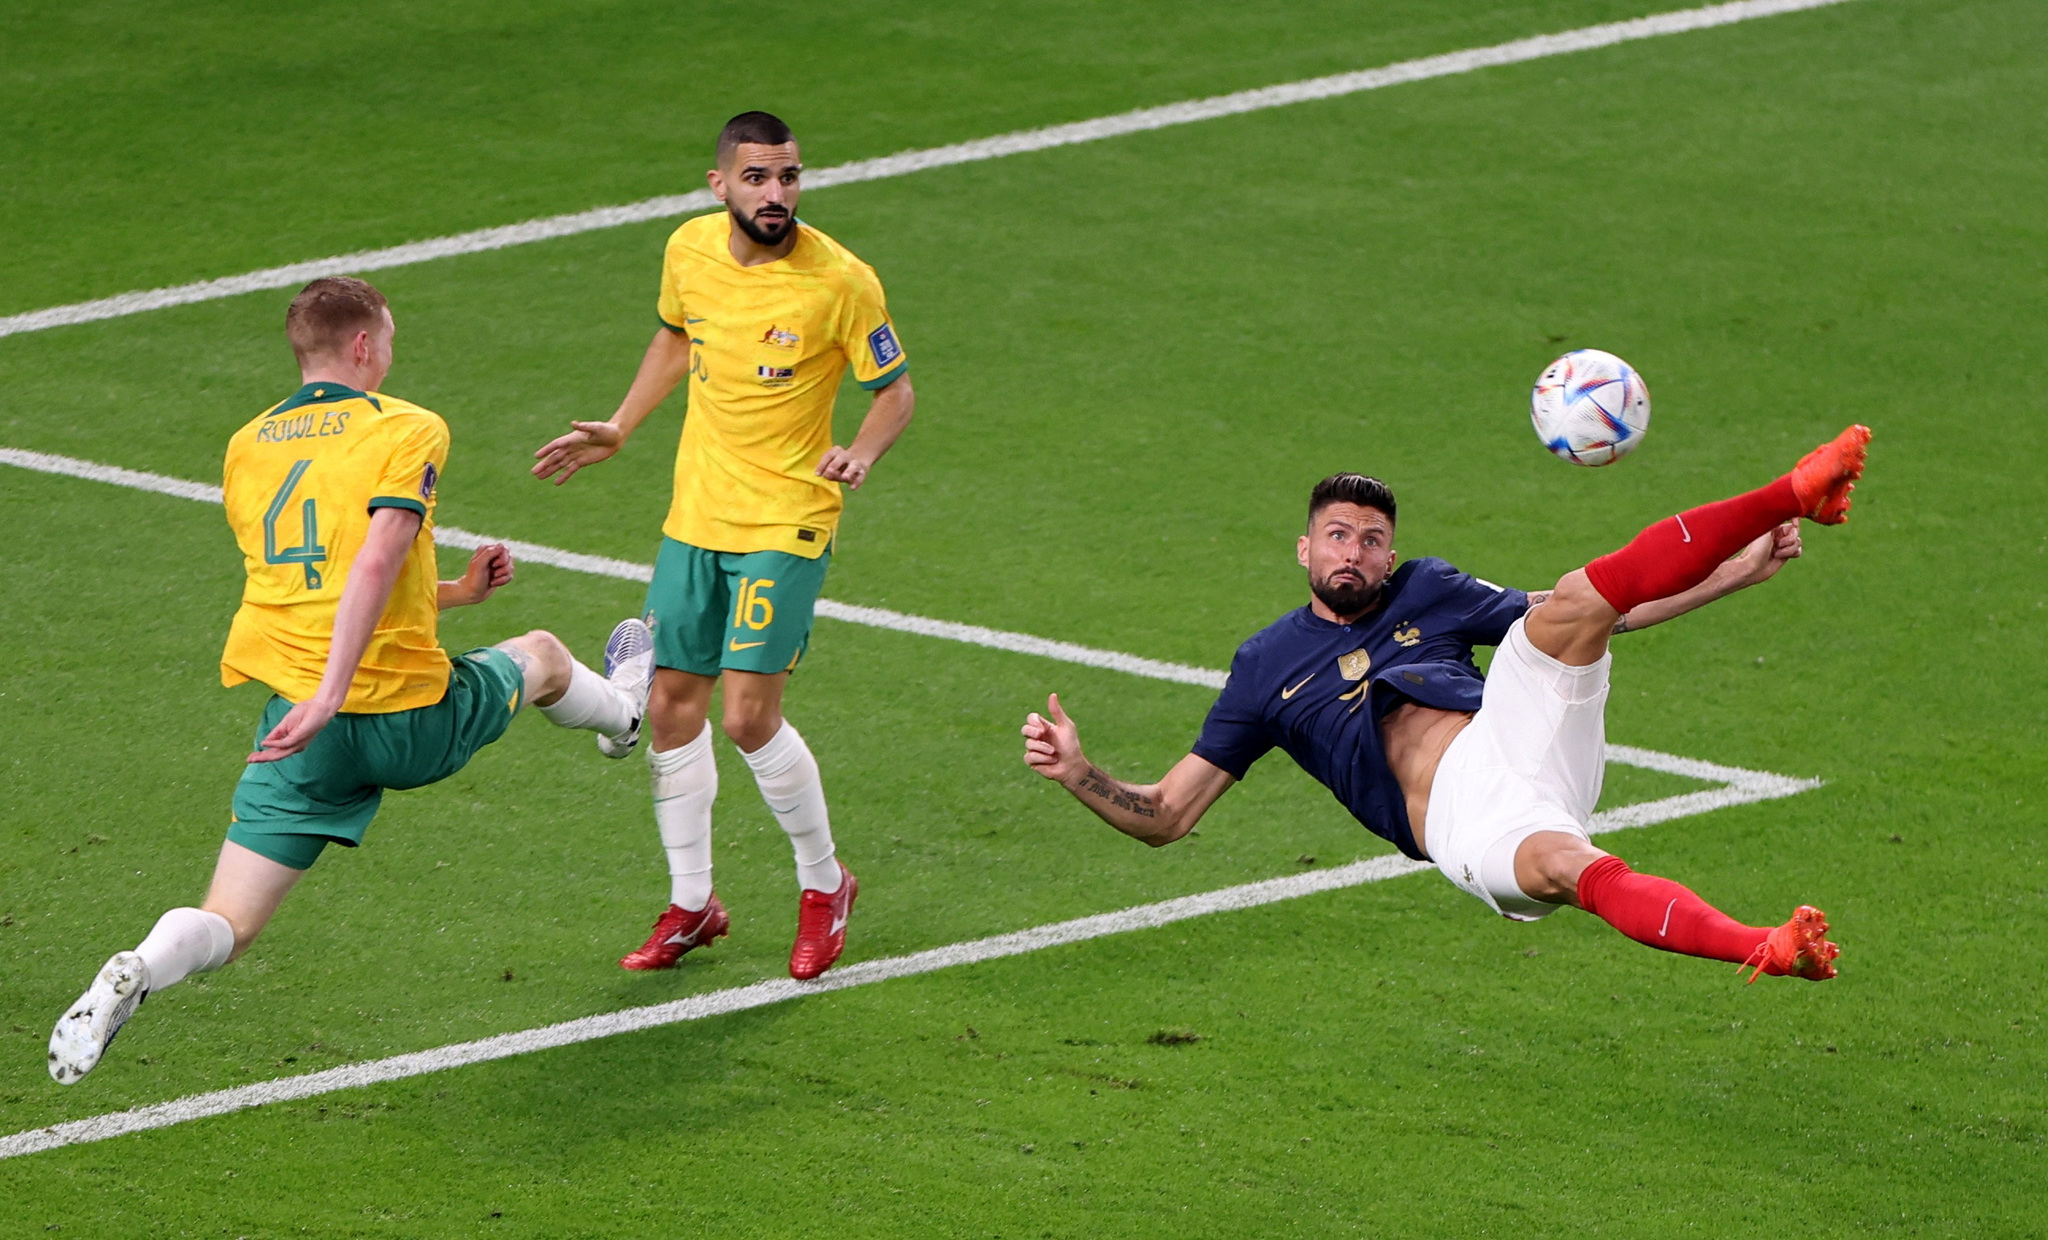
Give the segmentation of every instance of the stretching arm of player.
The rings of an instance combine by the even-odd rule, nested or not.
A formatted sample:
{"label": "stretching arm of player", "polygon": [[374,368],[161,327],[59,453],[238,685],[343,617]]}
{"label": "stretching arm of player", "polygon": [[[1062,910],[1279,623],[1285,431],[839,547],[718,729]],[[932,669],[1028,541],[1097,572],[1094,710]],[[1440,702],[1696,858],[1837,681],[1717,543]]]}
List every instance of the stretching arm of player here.
{"label": "stretching arm of player", "polygon": [[302,751],[340,710],[378,620],[382,618],[402,566],[423,522],[421,515],[406,508],[386,507],[374,510],[363,545],[351,565],[335,617],[329,655],[322,680],[314,695],[292,707],[246,760],[251,763],[277,761]]}
{"label": "stretching arm of player", "polygon": [[916,398],[907,373],[877,391],[853,443],[848,447],[833,446],[824,456],[816,470],[817,476],[845,484],[857,491],[873,465],[890,449],[911,422]]}
{"label": "stretching arm of player", "polygon": [[[1788,561],[1803,554],[1799,523],[1794,520],[1753,541],[1741,552],[1719,566],[1706,581],[1682,593],[1640,604],[1616,621],[1615,634],[1643,629],[1690,612],[1735,592],[1769,579]],[[1532,607],[1549,598],[1550,591],[1531,592],[1530,601]]]}
{"label": "stretching arm of player", "polygon": [[1033,711],[1024,724],[1025,762],[1044,777],[1057,781],[1102,820],[1152,847],[1162,846],[1186,836],[1212,804],[1237,781],[1233,776],[1192,753],[1181,760],[1155,785],[1137,785],[1114,779],[1086,759],[1080,744],[1077,725],[1065,714],[1055,693],[1048,698],[1049,719]]}
{"label": "stretching arm of player", "polygon": [[441,610],[480,603],[513,579],[513,561],[508,549],[502,543],[493,543],[480,547],[475,551],[463,576],[457,579],[437,582],[437,608]]}
{"label": "stretching arm of player", "polygon": [[638,426],[664,401],[689,372],[692,360],[689,338],[664,326],[657,328],[626,396],[610,421],[572,421],[572,431],[549,442],[536,452],[537,463],[531,472],[542,481],[553,477],[559,486],[582,468],[614,456]]}

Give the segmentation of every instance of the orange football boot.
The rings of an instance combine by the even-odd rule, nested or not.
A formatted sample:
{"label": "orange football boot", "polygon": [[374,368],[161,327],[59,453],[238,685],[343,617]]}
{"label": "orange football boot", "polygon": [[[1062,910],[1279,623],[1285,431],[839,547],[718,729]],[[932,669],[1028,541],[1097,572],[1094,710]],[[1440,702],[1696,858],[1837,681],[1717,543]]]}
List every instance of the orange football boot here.
{"label": "orange football boot", "polygon": [[1826,526],[1846,523],[1855,481],[1862,475],[1872,433],[1868,427],[1858,424],[1848,428],[1830,442],[1819,447],[1802,458],[1790,475],[1795,494],[1803,509],[1802,515]]}
{"label": "orange football boot", "polygon": [[1833,962],[1839,954],[1839,946],[1825,938],[1829,928],[1823,911],[1802,904],[1787,923],[1771,930],[1767,938],[1738,969],[1753,968],[1748,982],[1753,983],[1759,975],[1795,976],[1811,980],[1828,980],[1838,975]]}

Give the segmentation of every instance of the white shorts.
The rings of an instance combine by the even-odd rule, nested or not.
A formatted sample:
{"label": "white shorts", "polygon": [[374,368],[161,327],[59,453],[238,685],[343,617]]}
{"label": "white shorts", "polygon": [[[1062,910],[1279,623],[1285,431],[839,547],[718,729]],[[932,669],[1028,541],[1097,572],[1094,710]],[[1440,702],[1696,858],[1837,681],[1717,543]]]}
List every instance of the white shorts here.
{"label": "white shorts", "polygon": [[1487,675],[1481,709],[1445,751],[1435,775],[1426,816],[1424,843],[1436,865],[1454,884],[1510,919],[1537,920],[1560,907],[1531,899],[1516,885],[1513,860],[1521,840],[1539,831],[1558,831],[1585,838],[1604,775],[1604,707],[1608,695],[1611,654],[1586,667],[1569,667],[1536,649],[1525,634],[1525,620],[1517,620],[1500,646]]}

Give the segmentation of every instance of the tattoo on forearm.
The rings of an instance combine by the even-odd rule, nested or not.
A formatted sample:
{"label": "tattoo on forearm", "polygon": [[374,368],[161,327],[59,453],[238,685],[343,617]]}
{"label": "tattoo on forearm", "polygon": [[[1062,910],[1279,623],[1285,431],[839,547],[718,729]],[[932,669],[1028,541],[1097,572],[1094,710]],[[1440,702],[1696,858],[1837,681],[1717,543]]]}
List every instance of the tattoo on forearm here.
{"label": "tattoo on forearm", "polygon": [[1618,618],[1613,627],[1612,634],[1617,635],[1625,633],[1632,630],[1626,614],[1625,614]]}
{"label": "tattoo on forearm", "polygon": [[1114,808],[1147,818],[1156,817],[1157,808],[1152,799],[1113,780],[1091,764],[1081,778],[1078,791],[1107,802]]}

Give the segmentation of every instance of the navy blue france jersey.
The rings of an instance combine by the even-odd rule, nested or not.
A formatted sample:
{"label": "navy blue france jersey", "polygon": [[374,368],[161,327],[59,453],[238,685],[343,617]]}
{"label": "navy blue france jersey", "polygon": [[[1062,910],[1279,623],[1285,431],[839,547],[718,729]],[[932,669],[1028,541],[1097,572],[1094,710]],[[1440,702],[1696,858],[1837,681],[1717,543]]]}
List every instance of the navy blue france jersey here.
{"label": "navy blue france jersey", "polygon": [[1408,857],[1419,858],[1401,789],[1386,764],[1379,727],[1379,719],[1404,700],[1446,710],[1477,711],[1483,694],[1483,678],[1471,655],[1475,646],[1496,646],[1528,608],[1528,595],[1466,575],[1441,559],[1425,558],[1400,564],[1385,584],[1380,606],[1350,626],[1324,620],[1306,606],[1288,613],[1241,645],[1234,658],[1226,685],[1206,719],[1193,753],[1241,780],[1254,762],[1276,746],[1286,752],[1369,829],[1393,843]]}

